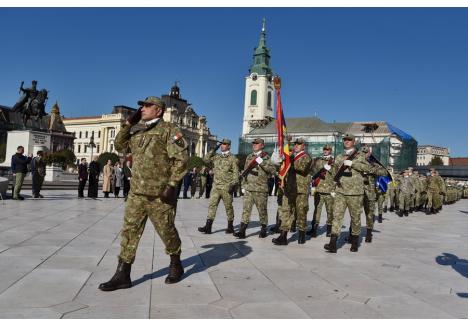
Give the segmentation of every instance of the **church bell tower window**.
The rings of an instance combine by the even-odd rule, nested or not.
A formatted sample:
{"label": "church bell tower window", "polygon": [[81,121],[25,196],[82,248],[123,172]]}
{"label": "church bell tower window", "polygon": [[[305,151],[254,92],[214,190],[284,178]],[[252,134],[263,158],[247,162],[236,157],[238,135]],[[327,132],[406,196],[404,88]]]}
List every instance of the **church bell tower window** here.
{"label": "church bell tower window", "polygon": [[256,90],[252,90],[251,95],[250,101],[250,105],[255,106],[253,105],[257,105],[257,92]]}

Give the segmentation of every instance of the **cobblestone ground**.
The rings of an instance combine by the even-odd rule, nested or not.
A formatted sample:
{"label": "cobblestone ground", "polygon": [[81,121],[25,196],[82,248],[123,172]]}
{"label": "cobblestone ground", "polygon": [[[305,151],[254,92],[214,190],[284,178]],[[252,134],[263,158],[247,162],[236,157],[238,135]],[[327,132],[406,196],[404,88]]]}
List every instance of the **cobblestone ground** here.
{"label": "cobblestone ground", "polygon": [[[180,200],[176,222],[182,241],[185,277],[179,284],[164,285],[169,259],[165,254],[160,240],[148,221],[132,272],[133,288],[108,293],[97,290],[98,284],[109,279],[115,271],[119,249],[119,235],[125,202],[121,199],[77,199],[73,191],[44,191],[45,199],[9,200],[0,205],[0,318],[468,318],[468,199],[446,207],[435,217],[417,213],[401,219],[392,213],[385,214],[383,224],[377,224],[373,243],[362,243],[358,253],[350,253],[348,244],[343,243],[337,254],[326,253],[322,247],[328,240],[323,233],[316,239],[307,239],[306,245],[298,245],[294,233],[288,246],[276,247],[271,244],[272,234],[265,239],[258,238],[258,214],[254,212],[247,239],[240,240],[224,233],[226,218],[224,207],[220,204],[212,235],[199,234],[197,227],[205,223],[208,203],[206,199]],[[236,197],[234,204],[236,215],[235,225],[240,223],[242,200]],[[269,208],[270,224],[274,222],[276,200],[271,196]],[[346,216],[344,232],[350,223]]]}

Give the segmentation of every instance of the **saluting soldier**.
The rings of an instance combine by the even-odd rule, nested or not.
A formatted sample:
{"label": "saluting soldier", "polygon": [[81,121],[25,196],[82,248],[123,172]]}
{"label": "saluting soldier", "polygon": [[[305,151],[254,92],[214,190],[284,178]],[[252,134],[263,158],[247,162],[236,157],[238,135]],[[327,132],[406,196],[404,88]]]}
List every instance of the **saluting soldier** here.
{"label": "saluting soldier", "polygon": [[354,252],[358,251],[358,246],[360,233],[361,223],[360,217],[362,209],[364,192],[364,185],[362,173],[368,173],[372,170],[364,154],[355,148],[355,137],[350,134],[343,135],[344,153],[337,156],[333,168],[333,175],[336,183],[333,211],[334,216],[333,221],[332,231],[329,244],[325,244],[324,248],[329,252],[336,253],[337,249],[336,243],[341,232],[342,224],[346,208],[348,208],[351,218],[351,251]]}
{"label": "saluting soldier", "polygon": [[276,245],[287,245],[287,234],[296,216],[297,226],[299,230],[298,243],[305,244],[305,234],[307,226],[307,213],[309,208],[308,201],[308,190],[311,178],[310,174],[311,158],[305,151],[305,142],[303,138],[298,138],[294,143],[293,152],[291,159],[291,166],[284,180],[284,194],[282,199],[282,203],[280,211],[281,224],[280,228],[281,232],[279,237],[271,240]]}
{"label": "saluting soldier", "polygon": [[[130,191],[126,203],[124,223],[121,233],[122,240],[117,271],[110,281],[100,284],[99,289],[109,291],[132,287],[130,276],[131,266],[135,259],[136,251],[148,217],[151,221],[165,246],[166,254],[170,255],[169,274],[165,280],[167,284],[175,283],[180,280],[184,272],[180,259],[181,249],[181,241],[174,223],[176,212],[177,197],[176,187],[186,172],[188,159],[187,144],[177,126],[170,122],[163,121],[162,117],[166,107],[164,102],[157,97],[151,96],[137,103],[141,108],[130,117],[115,138],[115,149],[120,152],[132,153],[133,165]],[[131,127],[141,120],[145,122],[146,128],[131,135]]]}
{"label": "saluting soldier", "polygon": [[326,222],[326,236],[330,238],[333,218],[333,198],[331,194],[333,192],[335,185],[333,180],[332,169],[333,164],[332,147],[328,144],[323,147],[323,154],[315,160],[312,170],[313,176],[317,175],[315,180],[312,180],[313,184],[314,208],[313,217],[311,225],[312,226],[311,230],[306,233],[312,237],[317,237],[317,233],[320,223],[322,209],[325,204],[327,217]]}
{"label": "saluting soldier", "polygon": [[244,191],[242,220],[239,231],[233,234],[238,238],[243,239],[246,237],[246,230],[250,221],[251,212],[254,204],[257,208],[259,214],[261,225],[260,238],[265,238],[267,235],[268,215],[267,211],[268,195],[268,178],[275,173],[276,168],[271,162],[268,154],[263,151],[264,145],[264,139],[258,138],[253,140],[252,145],[253,152],[247,156],[243,173],[241,174],[242,182],[242,188]]}
{"label": "saluting soldier", "polygon": [[[207,220],[205,226],[197,228],[199,229],[197,230],[206,234],[211,234],[212,230],[212,224],[215,218],[217,209],[220,201],[222,199],[226,210],[228,226],[225,232],[228,234],[234,232],[233,222],[234,220],[233,197],[232,193],[236,184],[238,183],[239,171],[237,158],[230,153],[231,140],[225,138],[212,150],[208,153],[204,159],[205,164],[213,166],[214,174],[214,179],[210,196]],[[221,147],[221,154],[217,154],[216,151]]]}

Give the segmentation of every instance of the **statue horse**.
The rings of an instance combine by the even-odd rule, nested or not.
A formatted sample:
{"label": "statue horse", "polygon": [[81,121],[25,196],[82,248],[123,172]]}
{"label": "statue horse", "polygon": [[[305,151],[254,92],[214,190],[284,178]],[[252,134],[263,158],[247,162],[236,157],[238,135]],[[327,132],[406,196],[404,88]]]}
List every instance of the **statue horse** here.
{"label": "statue horse", "polygon": [[27,103],[21,112],[23,116],[23,123],[26,127],[26,122],[34,117],[36,121],[40,120],[46,115],[45,111],[45,107],[47,99],[48,91],[45,89],[40,90],[35,98]]}

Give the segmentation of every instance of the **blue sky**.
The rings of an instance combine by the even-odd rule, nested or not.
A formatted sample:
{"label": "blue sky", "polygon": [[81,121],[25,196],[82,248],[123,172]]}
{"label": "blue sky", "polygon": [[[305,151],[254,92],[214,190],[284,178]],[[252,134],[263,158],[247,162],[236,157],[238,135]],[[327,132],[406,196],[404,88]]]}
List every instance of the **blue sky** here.
{"label": "blue sky", "polygon": [[383,8],[379,9],[345,8],[294,8],[184,9],[179,8],[67,9],[14,9],[0,8],[0,104],[12,106],[17,101],[19,84],[23,79],[28,86],[33,78],[39,81],[38,87],[50,90],[47,111],[57,100],[65,117],[110,113],[114,105],[136,106],[136,101],[147,96],[166,94],[175,80],[180,81],[181,95],[192,103],[197,113],[208,116],[208,125],[219,138],[232,138],[235,152],[242,127],[244,80],[252,59],[253,49],[257,44],[263,16],[267,19],[267,42],[272,54],[271,64],[275,72],[283,77],[282,99],[286,117],[318,116],[325,121],[352,121],[385,120],[414,136],[420,144],[431,144],[450,147],[452,156],[468,156],[468,9]]}

